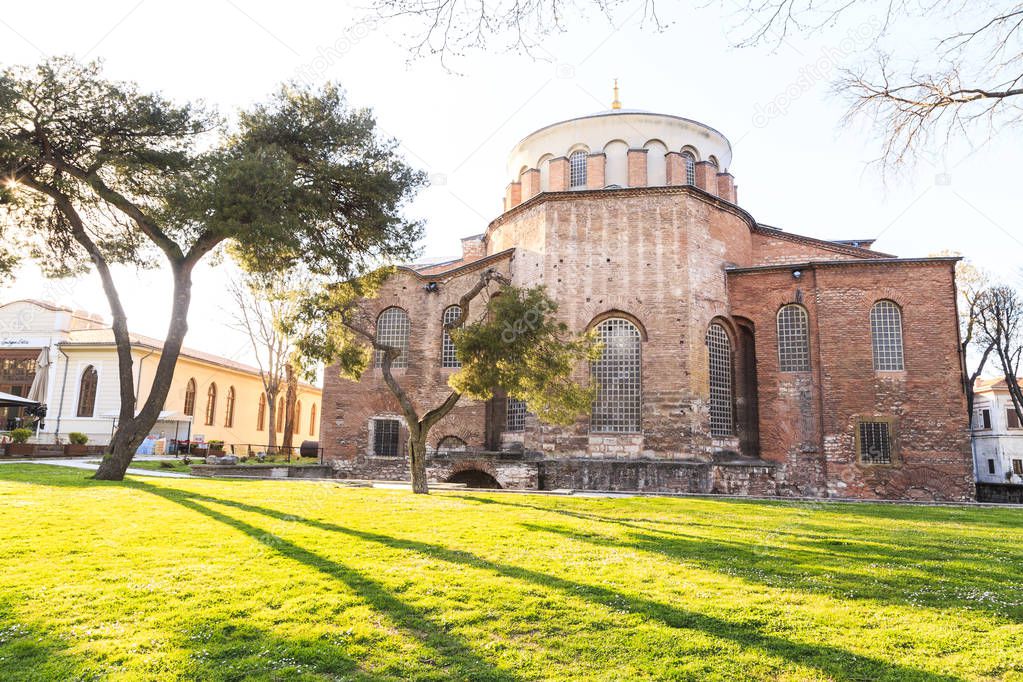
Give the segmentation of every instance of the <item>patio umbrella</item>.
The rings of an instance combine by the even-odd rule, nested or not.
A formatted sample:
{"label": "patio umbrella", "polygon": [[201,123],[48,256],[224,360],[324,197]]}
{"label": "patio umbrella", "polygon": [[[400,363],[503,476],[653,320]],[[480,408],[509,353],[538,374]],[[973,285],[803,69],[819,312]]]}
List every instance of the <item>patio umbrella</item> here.
{"label": "patio umbrella", "polygon": [[44,402],[46,398],[48,377],[48,369],[50,365],[49,354],[49,348],[45,347],[41,349],[36,361],[36,370],[32,385],[26,397],[30,400],[39,403]]}
{"label": "patio umbrella", "polygon": [[0,407],[5,407],[14,406],[18,407],[25,406],[34,406],[40,404],[36,401],[30,400],[26,398],[3,392],[0,392]]}

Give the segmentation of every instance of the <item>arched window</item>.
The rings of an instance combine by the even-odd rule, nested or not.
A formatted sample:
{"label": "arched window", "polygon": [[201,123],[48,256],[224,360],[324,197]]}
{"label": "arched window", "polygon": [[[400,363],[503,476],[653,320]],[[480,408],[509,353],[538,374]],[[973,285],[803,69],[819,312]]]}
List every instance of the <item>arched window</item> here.
{"label": "arched window", "polygon": [[186,386],[183,411],[186,416],[194,416],[195,412],[195,404],[197,387],[194,378],[190,378]]}
{"label": "arched window", "polygon": [[297,435],[300,433],[301,409],[301,401],[296,401],[294,410],[293,427],[293,433]]}
{"label": "arched window", "polygon": [[265,427],[266,399],[265,394],[266,393],[260,392],[257,413],[257,431],[263,431]]}
{"label": "arched window", "polygon": [[314,402],[311,406],[310,416],[309,431],[309,436],[314,436],[316,431],[317,417],[317,406]]}
{"label": "arched window", "polygon": [[98,384],[98,373],[96,369],[93,365],[88,365],[81,375],[78,402],[77,417],[94,417],[95,404]]}
{"label": "arched window", "polygon": [[596,387],[596,393],[592,406],[590,430],[594,432],[631,433],[641,431],[641,371],[642,367],[641,348],[641,335],[637,327],[627,319],[611,318],[600,323],[595,329],[603,347],[600,358],[591,364],[591,377]]}
{"label": "arched window", "polygon": [[225,421],[224,426],[229,428],[233,427],[234,412],[235,404],[235,390],[233,386],[230,386],[226,395],[225,416]]}
{"label": "arched window", "polygon": [[900,308],[894,302],[887,300],[882,300],[875,303],[871,310],[870,317],[873,354],[873,363],[875,371],[902,371],[904,367],[902,317]]}
{"label": "arched window", "polygon": [[285,409],[284,398],[280,397],[278,401],[278,407],[276,413],[275,433],[279,434],[282,432],[283,428]]}
{"label": "arched window", "polygon": [[208,390],[205,420],[205,425],[212,426],[215,422],[215,414],[217,394],[217,387],[215,383],[211,383]]}
{"label": "arched window", "polygon": [[784,372],[805,372],[810,371],[809,339],[808,328],[808,317],[806,311],[800,304],[790,304],[782,307],[779,311],[777,317],[777,325],[779,364],[779,371]]}
{"label": "arched window", "polygon": [[588,154],[582,150],[578,150],[571,153],[569,157],[570,167],[570,189],[576,189],[586,188],[587,184],[587,166]]}
{"label": "arched window", "polygon": [[732,393],[732,351],[730,338],[725,330],[720,324],[714,323],[708,329],[706,340],[709,357],[710,411],[710,428],[712,436],[734,436],[734,415]]}
{"label": "arched window", "polygon": [[686,184],[691,185],[696,185],[696,159],[693,153],[686,151],[682,151],[682,157],[685,170]]}
{"label": "arched window", "polygon": [[[394,347],[400,349],[400,354],[392,361],[391,368],[408,368],[408,348],[410,328],[409,316],[402,308],[390,307],[381,312],[377,319],[376,330],[376,340],[378,344]],[[376,353],[375,366],[382,368],[384,353],[378,350]]]}
{"label": "arched window", "polygon": [[[442,330],[442,348],[441,367],[452,367],[456,368],[461,366],[456,353],[455,347],[449,332],[446,328]],[[460,306],[448,306],[444,311],[442,321],[444,325],[455,322],[460,318],[461,312]]]}
{"label": "arched window", "polygon": [[719,169],[719,163],[716,157],[712,155],[708,157],[708,161],[711,166],[716,170]]}

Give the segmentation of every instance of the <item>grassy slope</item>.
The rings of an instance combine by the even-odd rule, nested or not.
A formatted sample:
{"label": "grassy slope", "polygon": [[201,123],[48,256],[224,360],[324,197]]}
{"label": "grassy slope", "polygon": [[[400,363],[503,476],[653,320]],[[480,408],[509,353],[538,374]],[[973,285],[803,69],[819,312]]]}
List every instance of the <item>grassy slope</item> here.
{"label": "grassy slope", "polygon": [[393,678],[522,680],[539,678],[816,679],[892,680],[1023,679],[1023,512],[1010,510],[765,503],[699,499],[575,499],[476,493],[413,496],[406,492],[340,488],[330,483],[136,478],[125,484],[94,483],[87,472],[29,465],[1,465],[0,487],[0,679],[306,679]]}

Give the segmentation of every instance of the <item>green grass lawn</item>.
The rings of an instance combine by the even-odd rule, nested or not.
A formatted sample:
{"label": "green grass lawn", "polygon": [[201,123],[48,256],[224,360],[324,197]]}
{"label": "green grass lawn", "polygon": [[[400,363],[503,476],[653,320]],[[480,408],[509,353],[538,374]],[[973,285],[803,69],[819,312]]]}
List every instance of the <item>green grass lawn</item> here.
{"label": "green grass lawn", "polygon": [[705,499],[592,499],[462,492],[417,496],[401,491],[344,488],[327,482],[132,478],[121,485],[91,481],[89,472],[38,465],[0,465],[0,679],[194,679],[198,680],[379,679],[531,680],[536,679],[1023,680],[1023,511],[840,504],[771,503]]}

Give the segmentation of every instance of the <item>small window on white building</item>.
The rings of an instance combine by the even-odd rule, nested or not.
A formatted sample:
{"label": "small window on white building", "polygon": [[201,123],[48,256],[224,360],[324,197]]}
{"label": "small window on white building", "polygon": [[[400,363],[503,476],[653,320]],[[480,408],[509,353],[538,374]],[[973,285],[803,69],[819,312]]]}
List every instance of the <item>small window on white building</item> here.
{"label": "small window on white building", "polygon": [[984,409],[980,411],[978,418],[978,422],[977,427],[981,429],[991,429],[992,426],[991,421],[991,413],[990,409]]}
{"label": "small window on white building", "polygon": [[1023,476],[1023,459],[1013,459],[1012,461],[1013,473],[1018,476]]}
{"label": "small window on white building", "polygon": [[588,154],[582,150],[577,150],[571,154],[569,158],[570,166],[570,189],[584,189],[587,185],[587,164]]}
{"label": "small window on white building", "polygon": [[988,469],[988,473],[993,476],[996,472],[996,465],[994,459],[988,459],[987,461]]}
{"label": "small window on white building", "polygon": [[1006,409],[1006,421],[1008,429],[1020,429],[1021,427],[1019,417],[1016,412],[1014,408],[1011,407]]}

